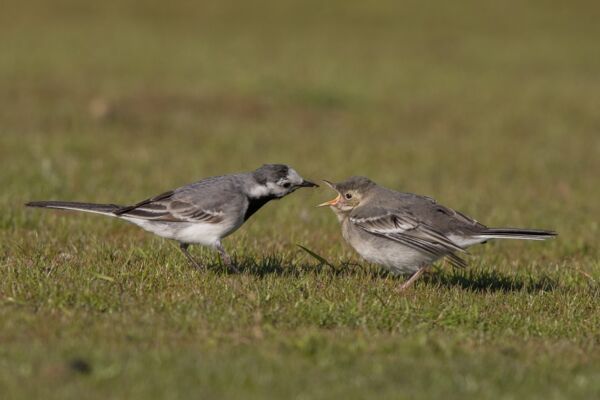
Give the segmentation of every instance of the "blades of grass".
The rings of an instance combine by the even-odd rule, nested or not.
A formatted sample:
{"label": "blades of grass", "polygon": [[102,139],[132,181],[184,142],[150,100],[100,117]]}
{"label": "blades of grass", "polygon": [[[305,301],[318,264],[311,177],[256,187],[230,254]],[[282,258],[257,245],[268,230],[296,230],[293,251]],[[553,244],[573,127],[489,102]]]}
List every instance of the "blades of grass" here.
{"label": "blades of grass", "polygon": [[299,244],[295,244],[301,249],[320,262],[320,263],[328,266],[337,272],[338,270],[335,266],[324,258],[306,247]]}
{"label": "blades of grass", "polygon": [[92,275],[98,279],[99,279],[110,282],[115,282],[115,279],[112,277],[105,275],[97,273],[92,273]]}

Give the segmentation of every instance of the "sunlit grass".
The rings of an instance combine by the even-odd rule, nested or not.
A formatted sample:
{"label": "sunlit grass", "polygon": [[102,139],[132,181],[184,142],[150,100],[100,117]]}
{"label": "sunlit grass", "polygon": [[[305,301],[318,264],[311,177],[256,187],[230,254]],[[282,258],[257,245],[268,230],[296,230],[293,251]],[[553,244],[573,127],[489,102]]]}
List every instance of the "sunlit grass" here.
{"label": "sunlit grass", "polygon": [[[263,2],[253,3],[122,2],[89,4],[58,2],[9,2],[0,12],[0,101],[0,206],[0,393],[2,398],[367,398],[597,398],[600,394],[600,293],[598,172],[600,168],[600,92],[597,5],[583,2],[565,7],[517,3],[480,6],[468,3]],[[441,263],[402,296],[395,290],[402,281],[364,262],[343,243],[336,218],[329,210],[313,207],[331,196],[327,190],[302,190],[259,211],[243,228],[224,241],[242,271],[239,275],[227,273],[211,249],[191,249],[210,269],[201,275],[189,266],[175,244],[156,238],[124,222],[91,215],[24,209],[24,201],[58,199],[128,204],[206,176],[253,169],[266,162],[288,162],[306,178],[336,180],[362,174],[395,189],[427,194],[490,225],[557,229],[559,238],[542,243],[492,242],[472,250],[464,271]]]}

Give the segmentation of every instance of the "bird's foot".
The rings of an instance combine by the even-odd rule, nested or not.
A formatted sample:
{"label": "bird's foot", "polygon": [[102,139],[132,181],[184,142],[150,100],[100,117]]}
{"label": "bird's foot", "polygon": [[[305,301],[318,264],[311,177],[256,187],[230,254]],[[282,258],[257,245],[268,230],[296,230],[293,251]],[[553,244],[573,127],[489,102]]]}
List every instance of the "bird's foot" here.
{"label": "bird's foot", "polygon": [[189,244],[184,243],[180,243],[180,248],[183,253],[186,257],[192,266],[196,268],[197,270],[202,271],[206,270],[205,266],[197,262],[188,251]]}
{"label": "bird's foot", "polygon": [[225,250],[221,243],[219,242],[216,246],[217,249],[221,257],[222,262],[225,267],[230,271],[234,273],[240,273],[239,269],[238,269],[232,261],[230,256],[229,255]]}
{"label": "bird's foot", "polygon": [[225,257],[222,257],[223,264],[225,265],[228,270],[239,275],[240,271],[237,267],[231,260],[229,256]]}

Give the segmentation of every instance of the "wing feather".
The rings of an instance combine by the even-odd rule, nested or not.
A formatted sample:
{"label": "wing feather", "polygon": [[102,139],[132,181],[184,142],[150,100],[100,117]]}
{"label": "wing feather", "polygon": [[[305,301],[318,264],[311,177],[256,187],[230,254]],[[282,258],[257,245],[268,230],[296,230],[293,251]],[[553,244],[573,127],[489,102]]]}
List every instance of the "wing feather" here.
{"label": "wing feather", "polygon": [[376,212],[364,217],[357,215],[350,217],[350,221],[360,228],[372,234],[390,239],[407,246],[424,252],[434,257],[439,258],[446,256],[453,265],[460,267],[466,266],[466,262],[461,258],[454,254],[454,252],[466,252],[463,248],[453,242],[446,236],[432,227],[415,218],[411,213],[404,210],[376,210]]}
{"label": "wing feather", "polygon": [[224,212],[221,210],[214,210],[203,208],[193,203],[181,200],[171,200],[169,196],[161,197],[157,196],[156,200],[149,199],[132,206],[124,207],[114,213],[120,216],[137,218],[165,222],[191,222],[218,223],[224,220]]}

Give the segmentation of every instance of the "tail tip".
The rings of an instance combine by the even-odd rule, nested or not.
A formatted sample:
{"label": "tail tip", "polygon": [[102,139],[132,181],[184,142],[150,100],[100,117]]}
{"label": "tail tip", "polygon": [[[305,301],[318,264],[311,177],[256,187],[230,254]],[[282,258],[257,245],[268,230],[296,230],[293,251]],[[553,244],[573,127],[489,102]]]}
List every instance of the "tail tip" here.
{"label": "tail tip", "polygon": [[540,231],[533,234],[542,237],[549,237],[547,238],[558,236],[558,232],[557,232],[553,230],[542,230],[544,231]]}
{"label": "tail tip", "polygon": [[559,235],[557,231],[551,230],[530,229],[510,228],[491,228],[486,231],[486,234],[491,237],[500,238],[504,238],[508,239],[513,238],[529,239],[534,240],[543,240],[553,238]]}

